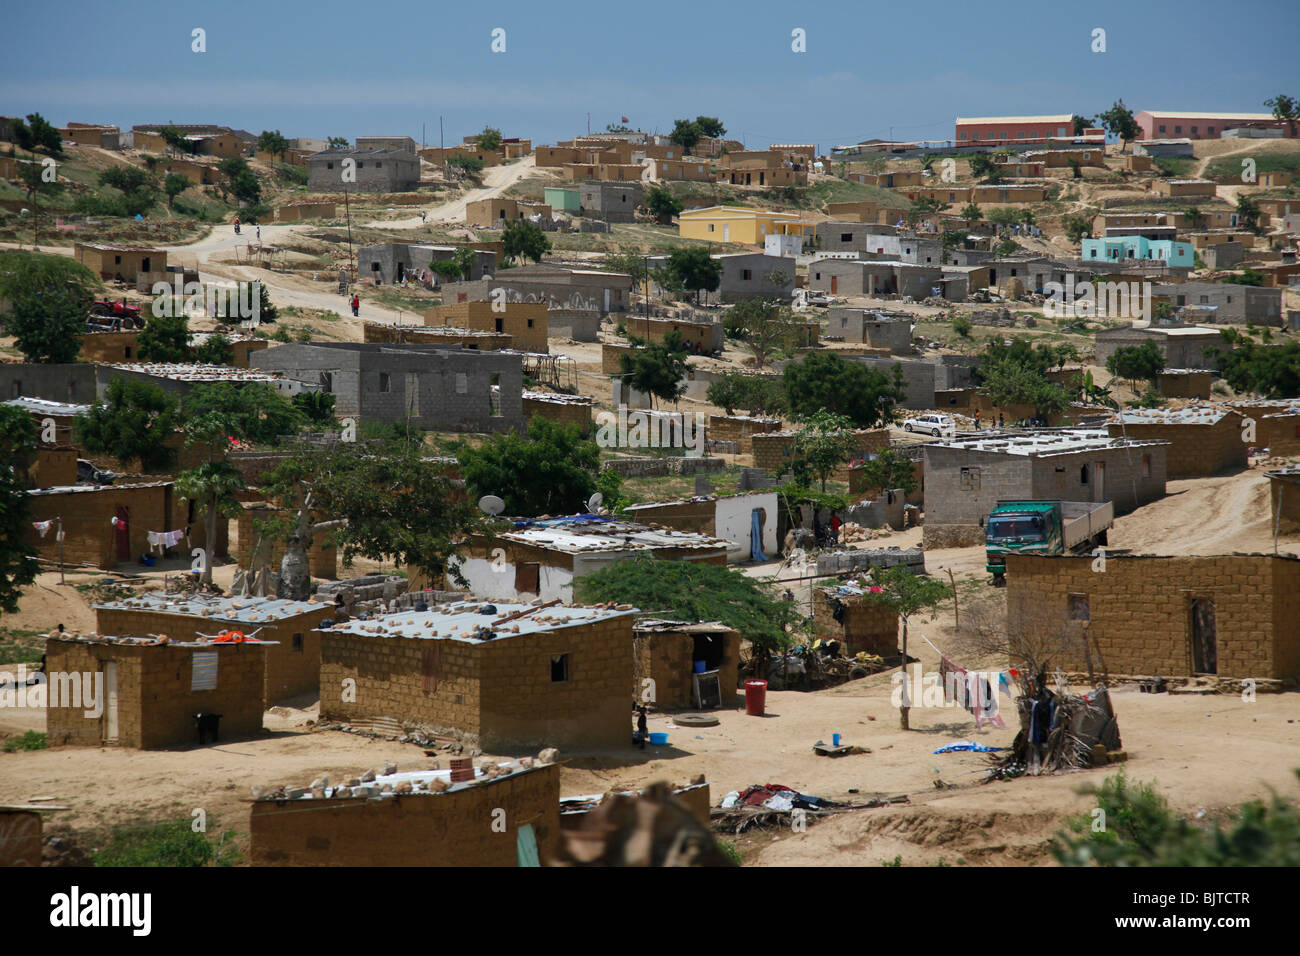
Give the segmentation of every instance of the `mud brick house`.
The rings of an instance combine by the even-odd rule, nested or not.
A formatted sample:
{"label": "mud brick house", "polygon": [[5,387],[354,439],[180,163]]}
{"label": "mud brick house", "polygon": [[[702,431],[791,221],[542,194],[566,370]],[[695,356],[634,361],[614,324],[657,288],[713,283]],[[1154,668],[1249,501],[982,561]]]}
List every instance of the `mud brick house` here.
{"label": "mud brick house", "polygon": [[[730,708],[736,701],[740,644],[740,633],[718,622],[688,622],[663,620],[640,620],[633,629],[633,661],[632,700],[660,710],[717,706]],[[697,699],[694,688],[696,673],[718,678],[719,699],[715,702]]]}
{"label": "mud brick house", "polygon": [[[795,456],[795,447],[798,431],[775,431],[753,434],[751,438],[754,466],[762,469],[770,475],[779,476],[789,472]],[[855,429],[860,454],[867,454],[888,446],[890,441],[888,429]],[[832,476],[837,481],[849,481],[850,462],[837,467]]]}
{"label": "mud brick house", "polygon": [[922,540],[925,548],[977,546],[985,542],[982,523],[998,501],[1006,499],[1114,502],[1117,515],[1165,495],[1167,442],[1154,441],[1128,441],[1112,438],[1102,430],[1039,431],[1028,435],[981,437],[930,442],[925,444],[925,520]]}
{"label": "mud brick house", "polygon": [[220,715],[217,740],[254,736],[262,731],[264,701],[263,694],[266,645],[255,641],[236,643],[174,641],[164,644],[152,638],[93,636],[50,637],[45,648],[47,672],[80,675],[83,689],[89,680],[102,687],[100,706],[88,708],[86,700],[60,692],[57,702],[52,688],[47,712],[47,732],[50,745],[115,746],[147,749],[183,746],[197,742],[196,714]]}
{"label": "mud brick house", "polygon": [[77,261],[104,280],[118,278],[134,286],[139,274],[165,271],[167,260],[167,250],[121,245],[74,243],[74,256]]}
{"label": "mud brick house", "polygon": [[691,532],[725,540],[729,545],[727,557],[728,564],[751,561],[755,544],[769,558],[780,551],[777,535],[778,515],[778,495],[774,492],[758,491],[727,496],[709,495],[671,501],[647,503],[628,506],[624,511],[628,518],[651,525],[661,525],[678,531]]}
{"label": "mud brick house", "polygon": [[254,355],[251,359],[258,370],[272,370],[312,388],[319,387],[337,396],[336,414],[340,417],[354,416],[364,421],[404,421],[422,429],[486,432],[522,431],[525,426],[521,411],[522,363],[518,353],[447,349],[431,346],[344,342],[285,344]]}
{"label": "mud brick house", "polygon": [[[317,152],[308,157],[309,178],[308,193],[335,193],[350,187],[352,191],[375,192],[402,192],[416,189],[420,179],[420,159],[413,151],[390,149],[355,149],[344,147]],[[349,171],[354,178],[344,181],[344,171]]]}
{"label": "mud brick house", "polygon": [[1300,400],[1285,408],[1263,414],[1259,419],[1256,440],[1253,444],[1259,447],[1267,447],[1274,456],[1294,456],[1300,454]]}
{"label": "mud brick house", "polygon": [[911,313],[872,309],[846,308],[833,308],[828,310],[826,337],[830,339],[838,339],[848,343],[861,344],[888,349],[891,354],[903,354],[911,351],[911,337],[913,325],[917,317]]}
{"label": "mud brick house", "polygon": [[95,606],[98,633],[126,633],[143,636],[165,634],[174,641],[201,641],[227,630],[236,630],[270,644],[266,648],[264,701],[272,702],[319,689],[320,651],[319,633],[315,629],[334,609],[328,604],[255,597],[191,597],[154,592]]}
{"label": "mud brick house", "polygon": [[[77,416],[90,414],[90,405],[61,402],[27,396],[17,396],[4,401],[3,404],[15,406],[27,411],[32,417],[39,431],[44,431],[47,423],[54,425],[53,443],[61,444],[69,442],[74,438],[74,422]],[[39,440],[45,442],[44,437],[38,435]]]}
{"label": "mud brick house", "polygon": [[[225,338],[229,341],[232,356],[231,367],[247,370],[250,366],[250,356],[254,353],[268,348],[270,343],[264,339],[235,334],[225,334]],[[216,333],[206,332],[191,332],[189,342],[191,348],[198,348],[210,339]]]}
{"label": "mud brick house", "polygon": [[82,336],[78,356],[79,361],[93,363],[135,362],[138,358],[137,345],[138,333],[134,331],[109,331],[107,332],[89,332]]}
{"label": "mud brick house", "polygon": [[352,723],[384,717],[410,727],[475,739],[483,750],[496,751],[554,746],[569,750],[625,746],[630,735],[629,700],[632,672],[632,609],[505,603],[455,602],[422,612],[409,611],[338,624],[321,631],[321,718]]}
{"label": "mud brick house", "polygon": [[1058,629],[1066,650],[1056,664],[1070,671],[1087,672],[1087,651],[1091,652],[1094,669],[1114,675],[1167,676],[1210,674],[1229,678],[1300,679],[1300,632],[1294,624],[1300,617],[1300,559],[1290,556],[1243,554],[1183,557],[1120,554],[1108,556],[1104,574],[1092,571],[1092,557],[1009,555],[1007,562],[1007,621],[1012,628],[1018,621]]}
{"label": "mud brick house", "polygon": [[468,227],[489,229],[502,228],[510,222],[527,220],[530,216],[539,215],[546,221],[552,218],[551,206],[541,203],[502,197],[497,197],[468,202],[466,206],[465,222]]}
{"label": "mud brick house", "polygon": [[590,435],[593,425],[593,411],[596,406],[595,400],[584,396],[534,391],[523,391],[522,396],[524,418],[529,422],[535,416],[564,424],[576,425],[584,436]]}
{"label": "mud brick house", "polygon": [[1164,369],[1156,375],[1156,389],[1162,395],[1168,398],[1190,398],[1209,399],[1215,374],[1211,369]]}
{"label": "mud brick house", "polygon": [[[188,505],[179,498],[171,482],[107,485],[69,485],[29,490],[32,522],[61,519],[64,536],[61,555],[67,565],[84,564],[109,571],[123,562],[133,562],[150,549],[146,532],[176,530],[191,524],[190,546],[202,547],[202,522],[189,522]],[[25,539],[46,561],[60,560],[60,545],[52,528],[43,538],[30,526],[24,533]],[[219,529],[218,552],[224,549]]]}
{"label": "mud brick house", "polygon": [[737,442],[741,454],[752,453],[752,435],[780,431],[782,426],[780,419],[757,416],[735,415],[710,415],[708,423],[708,433],[710,441],[720,441]]}
{"label": "mud brick house", "polygon": [[1204,477],[1246,467],[1248,444],[1243,439],[1243,416],[1234,411],[1208,406],[1195,406],[1177,410],[1155,409],[1134,409],[1121,412],[1107,425],[1111,438],[1126,438],[1131,440],[1167,442],[1166,459],[1166,478],[1170,480]]}
{"label": "mud brick house", "polygon": [[424,312],[425,325],[431,327],[453,327],[506,334],[512,336],[513,348],[534,353],[548,353],[548,305],[544,302],[525,302],[513,301],[497,303],[486,301],[464,301],[451,304],[431,307]]}
{"label": "mud brick house", "polygon": [[715,321],[649,317],[629,313],[623,322],[629,335],[654,343],[662,342],[674,332],[681,336],[686,347],[693,352],[711,355],[722,352],[725,339],[724,324]]}
{"label": "mud brick house", "polygon": [[[517,762],[500,764],[492,777],[480,768],[469,771],[473,779],[453,782],[451,770],[406,771],[380,775],[356,788],[336,785],[313,792],[304,788],[285,789],[293,799],[274,794],[252,801],[250,820],[250,855],[253,866],[507,867],[543,864],[553,856],[560,836],[559,764],[523,765]],[[505,827],[495,826],[503,810]]]}
{"label": "mud brick house", "polygon": [[701,534],[655,528],[633,522],[592,515],[579,515],[563,518],[529,520],[516,523],[514,530],[490,534],[471,534],[461,559],[453,559],[476,597],[497,600],[573,601],[575,580],[625,558],[647,553],[660,558],[724,564],[732,545],[728,541]]}
{"label": "mud brick house", "polygon": [[843,653],[849,656],[865,653],[888,658],[898,654],[898,616],[896,610],[887,606],[869,603],[864,598],[864,588],[855,584],[845,583],[840,585],[815,588],[813,592],[813,615],[817,633],[822,641],[836,640],[843,643]]}
{"label": "mud brick house", "polygon": [[1291,465],[1283,468],[1267,472],[1270,483],[1270,511],[1278,534],[1294,534],[1300,531],[1300,465]]}
{"label": "mud brick house", "polygon": [[1160,352],[1166,365],[1175,368],[1216,368],[1218,363],[1211,351],[1224,349],[1224,343],[1218,329],[1203,326],[1145,327],[1122,326],[1117,328],[1100,330],[1094,335],[1095,364],[1103,366],[1120,346],[1140,346],[1147,342],[1153,343]]}

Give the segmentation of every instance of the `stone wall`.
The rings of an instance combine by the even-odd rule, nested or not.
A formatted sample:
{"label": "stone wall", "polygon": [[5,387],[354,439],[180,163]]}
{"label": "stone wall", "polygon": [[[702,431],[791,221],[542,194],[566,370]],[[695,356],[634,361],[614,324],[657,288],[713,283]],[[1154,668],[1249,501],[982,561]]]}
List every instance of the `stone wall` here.
{"label": "stone wall", "polygon": [[782,424],[781,419],[745,416],[709,415],[708,432],[710,440],[737,442],[741,453],[752,453],[752,436],[756,434],[781,430]]}
{"label": "stone wall", "polygon": [[[517,830],[526,824],[532,826],[543,863],[553,855],[560,835],[559,804],[559,764],[550,764],[438,793],[423,793],[379,799],[351,798],[304,801],[258,800],[251,805],[250,854],[252,865],[410,867],[517,866]],[[504,831],[492,825],[503,818],[497,811],[504,811]]]}

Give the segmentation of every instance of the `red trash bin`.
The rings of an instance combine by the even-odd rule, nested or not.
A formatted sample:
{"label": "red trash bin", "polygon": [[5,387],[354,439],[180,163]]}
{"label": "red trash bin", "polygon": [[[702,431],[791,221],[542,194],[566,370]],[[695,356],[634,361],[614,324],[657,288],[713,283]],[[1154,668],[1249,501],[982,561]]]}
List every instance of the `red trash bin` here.
{"label": "red trash bin", "polygon": [[751,716],[763,716],[765,711],[765,697],[767,684],[765,680],[755,680],[745,681],[745,693],[746,713]]}

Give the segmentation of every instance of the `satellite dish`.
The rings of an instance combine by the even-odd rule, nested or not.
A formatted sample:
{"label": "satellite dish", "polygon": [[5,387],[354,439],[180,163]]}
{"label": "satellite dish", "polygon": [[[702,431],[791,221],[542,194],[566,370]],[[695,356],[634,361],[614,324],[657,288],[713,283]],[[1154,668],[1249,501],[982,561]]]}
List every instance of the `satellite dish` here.
{"label": "satellite dish", "polygon": [[504,511],[505,505],[502,499],[493,495],[487,495],[478,500],[478,506],[481,511],[491,516],[496,516],[500,514]]}
{"label": "satellite dish", "polygon": [[587,501],[587,509],[589,513],[597,513],[598,510],[603,502],[603,494],[599,492],[595,492]]}

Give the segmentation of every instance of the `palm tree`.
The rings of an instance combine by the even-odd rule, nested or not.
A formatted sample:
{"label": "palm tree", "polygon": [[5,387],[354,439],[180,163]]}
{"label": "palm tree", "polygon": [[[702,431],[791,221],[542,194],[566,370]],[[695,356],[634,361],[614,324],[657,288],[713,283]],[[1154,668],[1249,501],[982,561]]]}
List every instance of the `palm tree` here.
{"label": "palm tree", "polygon": [[204,564],[201,574],[201,583],[210,585],[212,580],[218,517],[230,518],[239,514],[242,507],[236,495],[245,488],[247,483],[242,473],[226,460],[206,462],[177,476],[175,489],[182,498],[194,503],[198,512],[204,516],[205,530]]}

